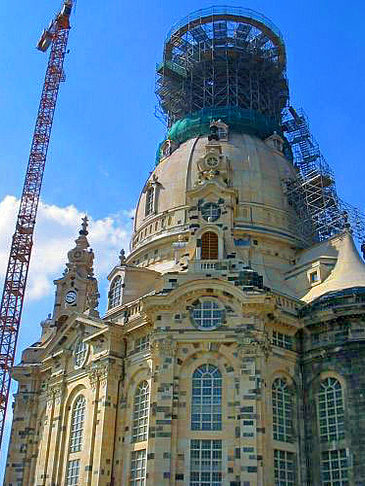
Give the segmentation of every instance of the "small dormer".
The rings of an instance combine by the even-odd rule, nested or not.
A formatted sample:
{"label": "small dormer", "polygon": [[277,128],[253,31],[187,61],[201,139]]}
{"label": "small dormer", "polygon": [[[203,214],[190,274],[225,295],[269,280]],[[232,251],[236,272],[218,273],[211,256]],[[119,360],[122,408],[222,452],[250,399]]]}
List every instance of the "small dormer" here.
{"label": "small dormer", "polygon": [[224,141],[228,141],[229,130],[228,129],[228,125],[223,122],[220,120],[216,121],[211,122],[210,126],[211,134],[208,138],[210,140]]}
{"label": "small dormer", "polygon": [[164,159],[164,158],[168,157],[178,148],[179,144],[170,139],[166,139],[162,144],[160,148],[160,160]]}
{"label": "small dormer", "polygon": [[283,153],[284,140],[278,135],[276,131],[271,135],[271,136],[265,139],[265,143],[272,149],[276,152],[282,155]]}
{"label": "small dormer", "polygon": [[107,278],[110,282],[108,297],[108,308],[107,313],[109,314],[118,310],[123,305],[136,299],[154,289],[158,286],[158,282],[160,275],[158,272],[141,267],[137,267],[127,263],[125,256],[124,250],[122,250],[119,256],[120,261],[118,265],[117,264]]}
{"label": "small dormer", "polygon": [[152,178],[147,182],[143,191],[144,195],[144,214],[145,218],[152,216],[156,214],[158,210],[158,197],[160,184],[158,183],[157,176],[153,174]]}

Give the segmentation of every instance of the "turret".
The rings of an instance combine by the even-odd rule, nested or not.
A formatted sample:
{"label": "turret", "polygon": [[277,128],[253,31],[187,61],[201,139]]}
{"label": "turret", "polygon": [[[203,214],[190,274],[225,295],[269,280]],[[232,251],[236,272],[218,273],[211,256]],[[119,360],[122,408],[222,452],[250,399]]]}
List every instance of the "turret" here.
{"label": "turret", "polygon": [[62,316],[66,316],[73,312],[85,312],[89,314],[98,315],[97,309],[99,296],[97,281],[94,275],[93,266],[94,254],[87,239],[88,231],[88,218],[85,216],[82,220],[82,226],[77,239],[75,240],[76,246],[68,252],[68,261],[62,278],[55,280],[56,290],[56,294],[53,319],[57,322]]}

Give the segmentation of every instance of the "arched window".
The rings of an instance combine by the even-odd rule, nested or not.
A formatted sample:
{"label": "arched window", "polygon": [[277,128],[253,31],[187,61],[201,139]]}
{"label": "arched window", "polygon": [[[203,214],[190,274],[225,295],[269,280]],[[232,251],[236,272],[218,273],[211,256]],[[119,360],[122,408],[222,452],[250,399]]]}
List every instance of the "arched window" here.
{"label": "arched window", "polygon": [[192,396],[191,419],[191,426],[192,430],[222,430],[222,381],[221,374],[218,368],[210,364],[205,364],[194,370],[192,381]]}
{"label": "arched window", "polygon": [[272,389],[273,422],[273,439],[281,441],[290,442],[292,438],[292,431],[293,423],[292,425],[293,413],[293,397],[290,389],[285,379],[283,378],[278,378],[273,382]]}
{"label": "arched window", "polygon": [[121,276],[116,276],[118,277],[115,277],[111,284],[109,295],[109,304],[108,308],[111,309],[119,305],[121,300],[121,295],[122,291],[123,283]]}
{"label": "arched window", "polygon": [[155,192],[154,187],[151,187],[147,190],[146,195],[145,212],[145,216],[147,216],[154,213],[154,200]]}
{"label": "arched window", "polygon": [[344,408],[342,387],[339,381],[333,377],[329,377],[321,381],[320,388],[318,395],[319,432],[321,441],[329,441],[344,439]]}
{"label": "arched window", "polygon": [[218,259],[218,236],[215,232],[207,231],[202,235],[201,242],[201,259]]}
{"label": "arched window", "polygon": [[83,432],[85,415],[86,407],[86,400],[83,395],[79,395],[75,401],[72,410],[71,420],[70,437],[70,451],[72,453],[81,451],[82,445]]}
{"label": "arched window", "polygon": [[80,368],[84,363],[86,359],[88,350],[88,347],[86,343],[81,339],[79,339],[76,343],[73,354],[74,356],[74,363],[76,368]]}
{"label": "arched window", "polygon": [[149,385],[147,381],[142,381],[138,386],[135,394],[134,401],[133,420],[133,424],[132,441],[135,442],[143,441],[147,439],[148,431],[149,405]]}

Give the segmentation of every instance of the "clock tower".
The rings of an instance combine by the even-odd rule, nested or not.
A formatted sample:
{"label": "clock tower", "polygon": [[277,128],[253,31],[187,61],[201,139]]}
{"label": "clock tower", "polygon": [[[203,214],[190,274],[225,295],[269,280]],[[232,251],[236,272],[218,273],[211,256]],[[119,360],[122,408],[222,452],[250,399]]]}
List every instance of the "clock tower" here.
{"label": "clock tower", "polygon": [[99,295],[97,281],[94,276],[93,267],[94,254],[87,239],[88,231],[88,218],[85,216],[82,220],[82,226],[79,232],[79,237],[75,240],[76,246],[68,252],[68,261],[62,278],[55,280],[56,292],[54,311],[54,319],[56,323],[61,324],[72,312],[85,312],[91,315],[99,316],[97,310]]}

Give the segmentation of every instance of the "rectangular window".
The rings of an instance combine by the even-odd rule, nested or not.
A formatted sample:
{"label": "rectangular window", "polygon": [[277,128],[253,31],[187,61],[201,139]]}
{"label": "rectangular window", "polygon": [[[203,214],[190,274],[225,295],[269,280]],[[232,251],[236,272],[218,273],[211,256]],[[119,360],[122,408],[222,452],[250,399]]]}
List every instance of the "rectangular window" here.
{"label": "rectangular window", "polygon": [[345,449],[340,450],[334,450],[330,451],[322,452],[321,459],[321,474],[322,480],[321,482],[322,486],[349,486],[348,471],[348,459],[347,454]]}
{"label": "rectangular window", "polygon": [[134,351],[137,352],[149,349],[150,345],[149,340],[149,334],[146,335],[136,339],[134,342]]}
{"label": "rectangular window", "polygon": [[281,450],[274,450],[274,466],[275,482],[275,486],[295,486],[295,462],[293,453]]}
{"label": "rectangular window", "polygon": [[310,281],[311,283],[315,283],[319,281],[319,276],[317,271],[310,273]]}
{"label": "rectangular window", "polygon": [[146,480],[146,449],[142,449],[144,450],[133,451],[131,455],[130,483],[129,481],[130,486],[145,486]]}
{"label": "rectangular window", "polygon": [[198,440],[191,440],[190,455],[190,486],[222,486],[222,440]]}
{"label": "rectangular window", "polygon": [[80,465],[80,461],[79,459],[77,460],[72,460],[68,461],[67,467],[66,480],[66,486],[78,486],[79,484],[79,475]]}
{"label": "rectangular window", "polygon": [[292,349],[293,347],[293,337],[279,332],[273,331],[272,341],[272,345],[273,344],[280,347],[288,349]]}

